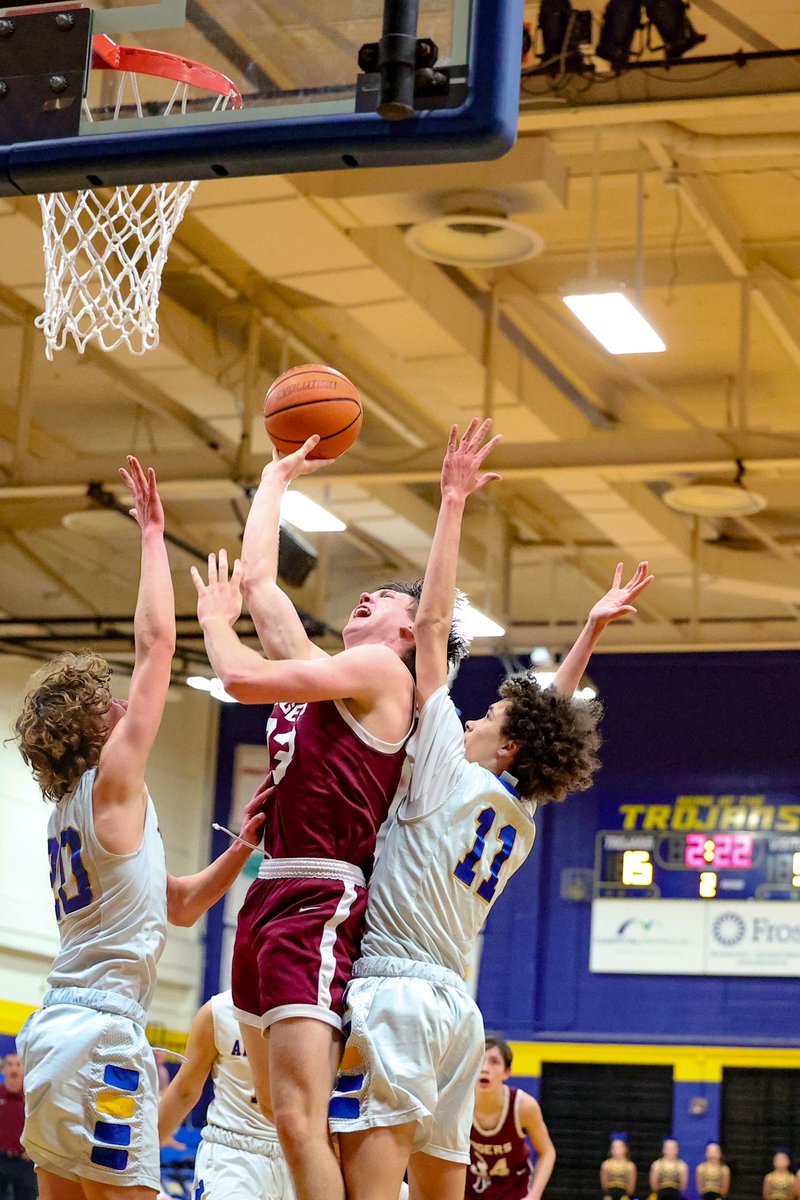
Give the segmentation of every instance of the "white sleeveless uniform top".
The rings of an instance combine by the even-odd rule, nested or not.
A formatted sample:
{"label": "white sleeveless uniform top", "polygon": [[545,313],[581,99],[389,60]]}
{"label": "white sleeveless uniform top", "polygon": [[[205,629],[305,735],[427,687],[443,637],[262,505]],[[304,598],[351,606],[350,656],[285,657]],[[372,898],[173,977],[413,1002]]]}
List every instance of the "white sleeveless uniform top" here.
{"label": "white sleeveless uniform top", "polygon": [[[205,1140],[215,1140],[214,1131],[226,1131],[230,1134],[277,1142],[277,1130],[260,1112],[254,1092],[251,1072],[245,1051],[238,1022],[234,1015],[231,989],[212,997],[211,1004],[215,1046],[217,1054],[212,1073],[214,1096],[207,1110],[206,1125],[202,1135]],[[226,1138],[224,1143],[229,1144],[231,1139]]]}
{"label": "white sleeveless uniform top", "polygon": [[370,883],[365,932],[361,949],[362,959],[385,958],[408,959],[449,969],[464,980],[472,947],[497,897],[531,851],[535,835],[535,803],[522,800],[492,772],[465,759],[464,730],[445,685],[425,703],[408,751],[412,764],[411,788],[388,835]]}
{"label": "white sleeveless uniform top", "polygon": [[144,831],[140,846],[133,854],[115,855],[102,847],[95,833],[92,804],[92,791],[96,773],[95,767],[82,775],[74,789],[55,806],[47,826],[50,873],[61,945],[47,980],[52,988],[84,988],[106,990],[133,1001],[147,1010],[156,981],[156,967],[164,947],[167,931],[167,876],[165,854],[154,806],[148,794]]}

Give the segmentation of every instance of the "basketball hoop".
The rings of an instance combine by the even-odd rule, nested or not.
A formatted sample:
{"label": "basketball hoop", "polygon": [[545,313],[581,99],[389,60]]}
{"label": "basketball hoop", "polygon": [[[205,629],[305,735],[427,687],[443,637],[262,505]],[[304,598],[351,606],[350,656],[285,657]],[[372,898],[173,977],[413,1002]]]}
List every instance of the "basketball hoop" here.
{"label": "basketball hoop", "polygon": [[[34,322],[44,331],[48,360],[72,337],[80,354],[93,339],[107,352],[124,343],[133,354],[142,355],[159,344],[157,313],[162,272],[174,234],[198,185],[197,180],[172,183],[126,185],[102,193],[88,190],[39,196],[43,217],[45,269],[45,310]],[[210,112],[242,108],[242,95],[229,78],[211,68],[178,55],[136,47],[118,45],[103,34],[92,39],[92,68],[117,72],[120,76],[113,116],[117,120],[124,106],[133,108],[139,119],[146,115],[139,88],[138,76],[156,77],[175,84],[169,100],[158,102],[162,115],[188,111],[190,88],[200,88],[214,97]],[[91,121],[95,119],[84,97],[84,112]],[[153,105],[148,99],[146,107],[149,116]]]}

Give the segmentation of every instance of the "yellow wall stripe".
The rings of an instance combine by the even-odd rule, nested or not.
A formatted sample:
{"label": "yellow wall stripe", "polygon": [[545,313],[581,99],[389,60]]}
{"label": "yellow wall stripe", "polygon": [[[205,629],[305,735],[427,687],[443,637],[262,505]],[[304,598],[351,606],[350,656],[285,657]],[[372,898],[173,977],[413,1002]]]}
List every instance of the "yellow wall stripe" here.
{"label": "yellow wall stripe", "polygon": [[672,1065],[674,1081],[720,1083],[724,1067],[800,1068],[800,1048],[711,1047],[640,1044],[512,1042],[515,1076],[540,1076],[543,1063],[579,1063],[635,1065]]}
{"label": "yellow wall stripe", "polygon": [[[38,1007],[17,1002],[0,1000],[0,1035],[16,1037],[25,1021]],[[184,1052],[189,1032],[168,1030],[159,1025],[147,1026],[147,1037],[153,1045],[172,1051]]]}

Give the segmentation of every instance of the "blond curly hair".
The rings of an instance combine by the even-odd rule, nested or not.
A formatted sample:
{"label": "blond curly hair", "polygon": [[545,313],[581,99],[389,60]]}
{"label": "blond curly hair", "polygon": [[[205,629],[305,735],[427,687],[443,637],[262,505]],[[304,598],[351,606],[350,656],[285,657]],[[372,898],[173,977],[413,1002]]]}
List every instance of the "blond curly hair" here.
{"label": "blond curly hair", "polygon": [[112,700],[109,684],[112,669],[102,657],[90,650],[78,654],[64,653],[41,668],[30,679],[21,711],[14,724],[14,739],[24,760],[31,768],[44,798],[58,802],[74,787],[83,772],[98,764],[102,747],[108,736],[107,716]]}

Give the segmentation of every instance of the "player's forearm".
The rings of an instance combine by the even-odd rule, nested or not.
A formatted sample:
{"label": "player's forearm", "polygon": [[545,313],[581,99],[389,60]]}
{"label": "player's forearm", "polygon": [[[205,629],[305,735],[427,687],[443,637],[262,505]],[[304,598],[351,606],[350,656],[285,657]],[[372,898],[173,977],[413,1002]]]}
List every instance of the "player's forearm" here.
{"label": "player's forearm", "polygon": [[538,1156],[535,1164],[530,1187],[528,1193],[528,1200],[540,1200],[552,1174],[556,1159],[555,1149],[551,1146]]}
{"label": "player's forearm", "polygon": [[274,583],[277,579],[279,533],[281,504],[288,482],[277,464],[268,464],[264,469],[246,521],[242,544],[243,590],[247,598],[248,582],[257,578]]}
{"label": "player's forearm", "polygon": [[306,632],[301,619],[293,603],[278,584],[258,576],[245,591],[248,608],[265,654],[271,659],[290,659],[313,657],[316,651]]}
{"label": "player's forearm", "polygon": [[229,889],[238,876],[251,855],[253,848],[237,841],[208,866],[196,874],[180,877],[170,877],[168,884],[168,920],[174,925],[186,927],[194,925]]}
{"label": "player's forearm", "polygon": [[243,690],[260,677],[268,682],[270,664],[255,651],[244,645],[224,618],[215,617],[202,622],[206,652],[213,670],[229,693],[242,702],[271,702],[274,698],[266,695],[247,700],[243,700]]}
{"label": "player's forearm", "polygon": [[197,1087],[182,1084],[179,1071],[159,1100],[158,1121],[159,1143],[171,1137],[182,1124],[189,1113],[199,1101],[202,1094],[202,1080]]}
{"label": "player's forearm", "polygon": [[155,650],[167,652],[171,655],[174,651],[176,636],[174,591],[167,551],[162,531],[146,528],[142,533],[140,579],[134,619],[134,636],[137,655]]}
{"label": "player's forearm", "polygon": [[437,523],[425,573],[423,589],[415,621],[415,635],[419,654],[421,647],[420,636],[428,641],[449,632],[453,618],[454,597],[457,577],[461,531],[465,502],[464,498],[451,495],[444,495],[440,506]]}
{"label": "player's forearm", "polygon": [[552,684],[553,690],[570,697],[578,687],[601,636],[603,627],[588,620],[569,652],[559,666]]}

